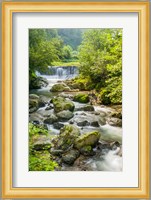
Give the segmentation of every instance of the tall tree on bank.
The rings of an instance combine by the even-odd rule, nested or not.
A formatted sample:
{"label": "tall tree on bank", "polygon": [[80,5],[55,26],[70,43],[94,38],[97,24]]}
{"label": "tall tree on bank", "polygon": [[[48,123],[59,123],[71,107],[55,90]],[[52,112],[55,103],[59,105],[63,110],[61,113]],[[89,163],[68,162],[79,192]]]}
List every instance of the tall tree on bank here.
{"label": "tall tree on bank", "polygon": [[113,103],[117,103],[115,102],[121,103],[122,101],[122,29],[89,29],[88,31],[84,32],[83,39],[82,43],[79,49],[79,58],[81,66],[80,71],[83,76],[83,77],[87,77],[94,83],[95,87],[96,90],[100,91],[102,103],[106,104]]}
{"label": "tall tree on bank", "polygon": [[34,72],[36,70],[40,72],[45,70],[45,67],[48,67],[49,64],[50,66],[52,62],[59,59],[60,56],[61,58],[61,50],[63,42],[62,41],[57,35],[54,29],[53,28],[53,33],[51,30],[43,29],[30,29],[29,32],[29,68],[30,72]]}

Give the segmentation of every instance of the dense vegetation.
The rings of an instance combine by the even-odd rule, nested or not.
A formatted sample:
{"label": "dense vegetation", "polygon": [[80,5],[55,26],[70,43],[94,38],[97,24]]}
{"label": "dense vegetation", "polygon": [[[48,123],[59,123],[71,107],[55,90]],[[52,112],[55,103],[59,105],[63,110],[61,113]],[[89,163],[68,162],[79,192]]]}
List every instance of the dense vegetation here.
{"label": "dense vegetation", "polygon": [[29,63],[30,79],[35,78],[35,71],[44,72],[48,71],[48,66],[56,65],[67,66],[71,65],[75,65],[79,66],[80,76],[74,81],[78,82],[82,82],[88,85],[87,90],[95,89],[103,104],[117,104],[122,103],[122,29],[29,29]]}
{"label": "dense vegetation", "polygon": [[[64,152],[63,156],[57,153],[61,150],[60,149],[70,144],[72,136],[72,131],[66,130],[72,127],[74,137],[77,130],[77,137],[80,136],[76,126],[67,125],[65,130],[61,129],[59,136],[48,134],[47,124],[53,124],[53,127],[59,129],[63,126],[62,121],[71,119],[74,115],[75,104],[71,101],[87,104],[86,107],[80,108],[85,112],[94,111],[94,104],[112,105],[116,106],[116,112],[109,116],[108,120],[112,120],[109,124],[121,127],[122,123],[121,105],[114,105],[122,103],[122,29],[29,29],[29,85],[30,89],[38,89],[47,85],[49,82],[42,77],[37,77],[35,72],[37,71],[43,74],[49,74],[53,73],[52,68],[47,66],[65,66],[66,69],[69,70],[77,66],[79,70],[79,74],[76,78],[53,85],[49,92],[58,92],[70,91],[75,92],[72,101],[67,100],[63,97],[57,97],[48,101],[42,96],[31,94],[29,98],[29,112],[33,117],[29,124],[29,171],[51,171],[60,169],[60,157],[64,161],[69,164],[69,157],[75,157],[75,159],[82,153],[87,155],[91,155],[92,146],[88,144],[78,151],[73,149],[69,152]],[[99,127],[99,124],[104,125],[106,122],[106,117],[100,120],[90,122],[85,119],[81,122],[75,121],[80,128],[88,124],[94,127]],[[53,109],[53,114],[44,114],[44,119],[38,119],[39,114],[34,116],[34,114],[40,107],[44,107],[44,111]],[[91,132],[90,135],[96,136],[95,132]],[[92,119],[98,117],[92,114]],[[53,155],[49,150],[54,149]],[[96,139],[100,139],[100,134]],[[55,122],[59,122],[55,125],[54,127]],[[84,92],[79,93],[84,90]],[[119,113],[117,112],[119,108]]]}
{"label": "dense vegetation", "polygon": [[119,29],[91,29],[84,33],[83,41],[79,48],[79,61],[81,66],[80,68],[81,76],[83,79],[87,78],[91,83],[92,88],[95,88],[100,94],[102,99],[102,103],[106,104],[122,103],[122,31]]}
{"label": "dense vegetation", "polygon": [[34,143],[37,139],[38,141],[40,137],[43,136],[49,137],[48,132],[46,129],[35,126],[33,124],[29,123],[29,170],[32,171],[53,171],[58,165],[56,162],[52,161],[51,157],[50,156],[49,149],[50,151],[50,144],[41,144],[37,142],[37,145],[34,145]]}

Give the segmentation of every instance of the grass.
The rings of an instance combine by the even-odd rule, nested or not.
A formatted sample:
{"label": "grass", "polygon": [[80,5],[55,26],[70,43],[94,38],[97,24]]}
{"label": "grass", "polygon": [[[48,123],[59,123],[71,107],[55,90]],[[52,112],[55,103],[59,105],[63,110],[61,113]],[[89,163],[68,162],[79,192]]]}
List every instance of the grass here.
{"label": "grass", "polygon": [[79,67],[80,65],[81,64],[77,61],[73,61],[69,62],[54,62],[53,61],[52,66],[63,66],[61,67],[66,66],[75,66]]}

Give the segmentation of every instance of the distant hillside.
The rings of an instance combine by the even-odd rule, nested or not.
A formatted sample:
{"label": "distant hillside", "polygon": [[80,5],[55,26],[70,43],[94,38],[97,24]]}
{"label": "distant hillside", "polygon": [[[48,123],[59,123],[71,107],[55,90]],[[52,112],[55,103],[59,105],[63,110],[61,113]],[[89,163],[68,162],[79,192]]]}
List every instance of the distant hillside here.
{"label": "distant hillside", "polygon": [[69,45],[75,50],[77,49],[77,48],[80,44],[82,40],[82,34],[84,30],[84,29],[71,28],[67,28],[65,29],[57,29],[58,33],[59,36],[63,39],[64,43],[64,44]]}

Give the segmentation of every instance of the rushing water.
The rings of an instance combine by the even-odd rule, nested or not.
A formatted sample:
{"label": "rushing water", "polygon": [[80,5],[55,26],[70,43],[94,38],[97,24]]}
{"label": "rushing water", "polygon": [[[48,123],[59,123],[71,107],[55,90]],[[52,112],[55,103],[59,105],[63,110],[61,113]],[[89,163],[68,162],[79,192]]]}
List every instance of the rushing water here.
{"label": "rushing water", "polygon": [[[89,169],[92,171],[98,171],[96,170],[103,171],[121,171],[122,169],[122,157],[118,155],[118,152],[122,149],[118,148],[114,149],[116,150],[111,150],[105,149],[101,152],[100,153],[97,149],[97,156],[95,156],[89,157],[84,160],[84,165]],[[77,76],[78,75],[78,71],[76,67],[70,67],[66,68],[62,67],[56,67],[53,71],[53,75],[41,75],[41,74],[37,72],[37,75],[43,77],[47,79],[49,83],[45,88],[35,90],[31,90],[30,93],[39,94],[37,95],[42,95],[49,99],[55,96],[59,94],[50,92],[50,88],[59,81],[63,81],[64,80],[73,78]],[[101,139],[104,141],[108,142],[112,142],[116,141],[120,143],[121,145],[122,141],[122,128],[118,127],[111,126],[107,123],[104,125],[100,125],[99,123],[99,127],[94,127],[89,125],[87,126],[79,127],[82,133],[91,132],[89,131],[97,130],[101,132]],[[90,112],[78,111],[76,111],[76,109],[81,107],[85,105],[74,101],[75,107],[74,117],[70,120],[67,121],[69,122],[62,122],[60,123],[66,124],[70,123],[71,120],[75,121],[77,120],[81,120],[85,119],[89,121],[96,119],[96,121],[98,120],[98,116]],[[100,112],[102,115],[103,120],[107,116],[112,112],[112,108],[107,107],[98,105],[99,106],[94,106],[95,111]],[[41,115],[49,113],[53,113],[53,109],[51,110],[46,111],[45,108],[46,110],[47,104],[46,107],[39,108],[36,112],[36,113]],[[63,165],[62,170],[69,171],[79,170],[81,169],[76,166],[69,166]],[[50,130],[51,130],[50,134],[58,135],[60,131],[59,130],[54,128],[53,125],[47,125],[49,131]]]}

